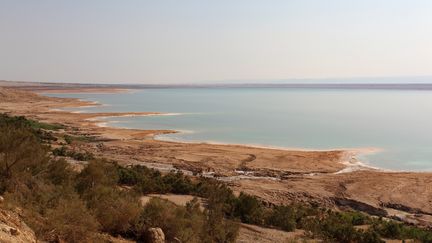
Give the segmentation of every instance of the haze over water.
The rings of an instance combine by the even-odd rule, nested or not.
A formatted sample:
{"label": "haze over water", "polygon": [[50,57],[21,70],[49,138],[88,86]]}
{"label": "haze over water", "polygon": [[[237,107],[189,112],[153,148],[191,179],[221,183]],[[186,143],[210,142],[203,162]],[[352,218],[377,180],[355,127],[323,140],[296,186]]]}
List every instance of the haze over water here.
{"label": "haze over water", "polygon": [[183,131],[179,133],[160,136],[160,138],[182,141],[231,143],[307,149],[380,148],[381,152],[360,157],[362,161],[369,165],[391,170],[432,171],[432,104],[432,91],[388,90],[351,90],[260,88],[182,88],[178,89],[151,89],[137,90],[130,93],[102,94],[52,94],[58,97],[72,97],[101,102],[103,106],[78,109],[84,112],[104,111],[109,112],[153,111],[174,114],[169,116],[129,117],[106,118],[110,126],[145,129],[169,129]]}

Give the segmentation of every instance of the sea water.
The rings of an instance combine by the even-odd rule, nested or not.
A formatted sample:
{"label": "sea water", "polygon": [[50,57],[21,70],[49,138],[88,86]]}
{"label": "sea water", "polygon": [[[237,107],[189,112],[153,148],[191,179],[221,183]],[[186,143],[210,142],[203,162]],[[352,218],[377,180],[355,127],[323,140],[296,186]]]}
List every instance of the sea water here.
{"label": "sea water", "polygon": [[109,126],[145,129],[168,129],[180,131],[179,133],[160,136],[157,138],[180,141],[225,143],[309,149],[357,149],[370,148],[379,149],[379,152],[362,156],[361,160],[369,165],[390,170],[432,171],[432,91],[390,90],[351,90],[272,88],[166,88],[164,89],[143,89],[125,93],[103,94],[84,93],[78,94],[50,94],[59,97],[71,97],[100,102],[102,106],[78,108],[81,112],[161,112],[169,115],[141,117],[118,117],[105,119]]}

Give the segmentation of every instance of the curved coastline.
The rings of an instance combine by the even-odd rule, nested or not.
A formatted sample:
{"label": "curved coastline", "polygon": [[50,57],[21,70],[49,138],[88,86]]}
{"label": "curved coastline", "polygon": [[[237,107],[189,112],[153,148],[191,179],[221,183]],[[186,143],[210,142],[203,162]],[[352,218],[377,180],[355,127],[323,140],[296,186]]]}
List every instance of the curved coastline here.
{"label": "curved coastline", "polygon": [[108,116],[123,116],[126,112],[110,113],[72,113],[68,111],[50,111],[54,108],[77,107],[90,103],[71,98],[58,98],[42,97],[26,91],[4,89],[0,88],[0,94],[4,94],[0,107],[3,112],[18,116],[23,116],[43,122],[66,125],[66,130],[59,133],[87,136],[95,136],[100,138],[101,144],[93,142],[78,144],[82,149],[89,150],[99,156],[117,161],[124,166],[136,164],[146,165],[150,163],[180,170],[185,170],[202,175],[211,174],[218,178],[229,180],[229,186],[237,192],[242,191],[261,198],[267,202],[282,203],[297,201],[311,202],[331,206],[340,202],[348,202],[354,208],[366,206],[386,213],[390,217],[406,216],[408,220],[423,225],[432,223],[429,217],[432,213],[431,183],[432,173],[402,172],[388,172],[372,170],[356,171],[349,173],[334,174],[348,166],[340,161],[355,163],[359,161],[349,160],[354,154],[349,155],[345,149],[345,157],[341,151],[317,152],[286,151],[254,148],[250,146],[236,146],[208,145],[200,143],[185,144],[178,142],[165,142],[154,139],[155,135],[174,131],[160,130],[119,129],[114,126],[99,128],[96,121],[88,121],[84,119]]}
{"label": "curved coastline", "polygon": [[[326,149],[311,149],[296,147],[288,147],[257,144],[233,143],[220,142],[208,140],[189,141],[180,139],[173,139],[166,136],[166,135],[172,134],[190,133],[194,131],[187,131],[170,129],[168,134],[167,132],[156,133],[152,136],[154,140],[187,144],[201,144],[216,145],[237,146],[264,149],[277,150],[311,152],[322,152],[339,151],[344,153],[343,159],[339,162],[346,167],[334,173],[335,174],[348,173],[358,171],[370,170],[371,171],[394,172],[402,172],[400,171],[391,170],[370,165],[358,159],[358,156],[363,155],[362,156],[383,151],[379,148],[348,148]],[[130,129],[148,131],[145,129],[138,129],[129,127],[111,126],[109,125],[117,122],[115,121],[106,121],[107,118],[123,117],[168,116],[175,116],[184,114],[182,113],[173,113],[151,112],[126,112],[122,114],[114,114],[115,112],[111,115],[104,115],[91,117],[83,120],[95,122],[95,125],[102,128],[111,128]],[[83,108],[103,106],[108,105],[98,102],[100,101],[91,101],[92,105],[82,105],[76,107]],[[61,110],[65,112],[82,113],[81,111],[75,112],[73,111]],[[80,101],[87,102],[85,99],[73,98]],[[110,112],[106,112],[105,114],[110,114]]]}
{"label": "curved coastline", "polygon": [[[362,155],[362,156],[370,154],[377,153],[383,151],[382,149],[378,148],[346,148],[324,149],[312,149],[296,147],[291,147],[277,146],[257,144],[239,143],[230,143],[220,142],[208,140],[196,140],[190,141],[186,140],[169,138],[168,136],[172,134],[157,134],[153,136],[155,140],[188,144],[202,144],[217,145],[238,146],[274,150],[294,151],[313,152],[318,152],[339,151],[344,152],[344,158],[339,162],[345,166],[345,168],[341,170],[334,173],[334,174],[347,173],[357,171],[366,170],[370,170],[386,172],[395,172],[397,171],[377,167],[368,164],[358,159],[358,156]],[[174,134],[183,133],[183,131],[174,130]]]}

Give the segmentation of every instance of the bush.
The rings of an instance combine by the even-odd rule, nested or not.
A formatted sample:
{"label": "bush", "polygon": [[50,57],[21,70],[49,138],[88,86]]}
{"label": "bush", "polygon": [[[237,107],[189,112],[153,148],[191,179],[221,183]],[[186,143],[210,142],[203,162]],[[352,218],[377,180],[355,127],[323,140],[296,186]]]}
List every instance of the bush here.
{"label": "bush", "polygon": [[119,180],[118,183],[122,185],[133,186],[137,184],[145,174],[149,174],[150,169],[146,167],[137,165],[132,167],[133,168],[128,168],[117,165],[117,171]]}
{"label": "bush", "polygon": [[162,181],[166,186],[166,190],[172,193],[179,194],[189,194],[193,192],[194,190],[194,186],[191,181],[189,177],[183,176],[185,175],[181,172],[173,173],[175,172],[171,172],[164,176]]}
{"label": "bush", "polygon": [[378,233],[372,230],[369,230],[365,231],[359,231],[360,236],[359,243],[383,243],[386,241],[381,240],[381,239]]}
{"label": "bush", "polygon": [[48,222],[47,219],[47,212],[58,206],[61,201],[67,201],[74,197],[78,198],[72,186],[56,186],[44,180],[33,177],[29,177],[17,186],[14,191],[8,192],[4,194],[5,199],[8,205],[21,208],[22,212],[21,214],[24,220],[35,232],[38,237],[46,238],[48,230],[46,230]]}
{"label": "bush", "polygon": [[61,147],[53,149],[52,153],[53,153],[54,156],[66,156],[67,152],[67,150],[65,146],[61,146]]}
{"label": "bush", "polygon": [[225,187],[221,185],[217,185],[214,189],[214,193],[207,199],[207,204],[205,212],[207,219],[203,229],[202,240],[204,242],[234,242],[238,234],[239,227],[238,223],[225,219],[225,215],[232,215],[233,211],[232,206],[233,196],[232,192]]}
{"label": "bush", "polygon": [[73,137],[69,135],[66,135],[65,134],[64,139],[67,144],[71,144],[73,141]]}
{"label": "bush", "polygon": [[168,241],[172,241],[176,238],[180,239],[181,242],[202,242],[200,239],[200,235],[203,227],[203,223],[205,219],[204,214],[197,208],[196,203],[192,202],[188,207],[177,206],[166,200],[156,198],[152,198],[146,205],[140,216],[140,220],[138,226],[137,231],[141,238],[141,239],[145,239],[148,228],[155,227],[159,227],[163,230]]}
{"label": "bush", "polygon": [[95,137],[91,136],[80,136],[64,135],[64,139],[67,144],[71,144],[75,142],[93,142],[97,139]]}
{"label": "bush", "polygon": [[36,137],[40,140],[56,140],[56,139],[52,134],[51,132],[44,130],[57,130],[56,128],[60,125],[56,125],[38,122],[33,120],[29,120],[22,116],[9,116],[6,114],[0,114],[0,127],[13,127],[17,129],[21,129],[29,131]]}
{"label": "bush", "polygon": [[81,194],[98,186],[102,186],[113,187],[117,185],[118,179],[118,175],[116,170],[115,165],[104,160],[93,160],[78,174],[77,179],[77,183],[76,187],[78,192]]}
{"label": "bush", "polygon": [[122,185],[134,186],[135,190],[139,192],[144,194],[151,193],[164,193],[187,194],[194,194],[196,186],[194,182],[191,181],[190,177],[185,176],[182,172],[171,172],[163,176],[159,171],[142,166],[136,165],[128,168],[117,166],[117,171],[119,179],[119,183]]}
{"label": "bush", "polygon": [[46,179],[55,185],[68,185],[68,186],[72,184],[72,180],[76,175],[76,174],[71,168],[67,162],[63,159],[58,159],[60,160],[52,160],[49,162],[45,176],[45,180]]}
{"label": "bush", "polygon": [[7,125],[0,128],[0,183],[0,193],[10,190],[23,178],[30,176],[35,176],[42,172],[46,166],[49,160],[46,147],[40,144],[32,132],[25,128],[19,128]]}
{"label": "bush", "polygon": [[239,197],[235,200],[234,216],[240,218],[242,222],[247,223],[253,224],[262,225],[264,224],[263,219],[264,221],[264,208],[261,202],[255,197],[244,193],[240,193]]}
{"label": "bush", "polygon": [[87,151],[83,153],[79,152],[71,151],[69,151],[65,154],[68,156],[76,160],[81,161],[86,161],[93,160],[94,158],[93,154]]}
{"label": "bush", "polygon": [[134,188],[137,192],[145,194],[152,193],[166,193],[170,192],[169,187],[169,186],[164,183],[161,175],[159,172],[155,172],[150,176],[142,177],[137,185],[134,186]]}
{"label": "bush", "polygon": [[315,217],[307,218],[304,223],[305,227],[304,228],[309,231],[315,236],[322,238],[329,241],[344,242],[356,242],[361,243],[366,242],[375,243],[379,243],[383,242],[379,237],[377,233],[373,231],[367,230],[369,231],[358,230],[354,228],[353,224],[346,222],[346,217],[342,214],[329,211],[327,212],[323,212]]}
{"label": "bush", "polygon": [[414,239],[418,240],[422,242],[432,242],[432,232],[429,230],[418,228],[411,226],[404,225],[398,222],[392,221],[376,220],[372,226],[372,230],[380,235],[380,236],[391,239]]}
{"label": "bush", "polygon": [[360,212],[351,211],[349,212],[343,212],[339,213],[344,221],[350,224],[357,225],[362,225],[369,224],[371,220],[370,219],[369,217],[364,214]]}
{"label": "bush", "polygon": [[131,233],[132,226],[135,225],[137,219],[141,210],[141,206],[138,198],[128,193],[115,188],[103,186],[98,186],[88,191],[87,191],[83,197],[87,202],[88,207],[91,210],[102,227],[102,230],[113,235],[125,235]]}
{"label": "bush", "polygon": [[53,149],[52,152],[54,156],[67,156],[79,161],[86,161],[93,160],[94,158],[93,154],[89,152],[86,151],[84,152],[68,151],[66,147],[65,146],[61,146],[61,147]]}
{"label": "bush", "polygon": [[269,216],[266,219],[266,224],[268,225],[277,227],[285,231],[291,231],[295,230],[297,225],[296,219],[296,214],[295,209],[289,206],[276,206],[271,212]]}
{"label": "bush", "polygon": [[185,207],[181,206],[177,206],[169,201],[157,198],[152,198],[146,205],[140,216],[136,229],[138,239],[145,239],[147,230],[152,227],[160,227],[164,232],[168,242],[174,241],[176,237],[182,242],[190,242],[194,243],[203,242],[215,243],[220,242],[234,242],[237,235],[239,227],[237,223],[225,219],[224,214],[223,205],[219,203],[214,204],[215,201],[210,202],[203,213],[200,209],[199,204],[196,198],[189,202]]}
{"label": "bush", "polygon": [[36,129],[54,130],[58,130],[66,128],[64,126],[60,124],[53,124],[41,122],[33,120],[27,119],[24,118],[31,128]]}
{"label": "bush", "polygon": [[60,200],[56,207],[47,211],[47,220],[46,231],[48,236],[54,235],[60,239],[69,242],[92,242],[92,239],[97,232],[99,225],[95,218],[91,215],[84,202],[77,197],[73,197],[66,200]]}

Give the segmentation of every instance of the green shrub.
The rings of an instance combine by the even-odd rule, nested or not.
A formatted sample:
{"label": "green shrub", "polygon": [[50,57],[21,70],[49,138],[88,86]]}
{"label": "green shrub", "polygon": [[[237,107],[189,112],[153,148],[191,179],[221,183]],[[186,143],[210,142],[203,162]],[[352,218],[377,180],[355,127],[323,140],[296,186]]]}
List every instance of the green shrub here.
{"label": "green shrub", "polygon": [[422,242],[432,242],[432,232],[429,230],[405,225],[401,223],[393,221],[377,220],[372,223],[372,230],[381,236],[385,238],[394,239],[414,239],[418,240]]}
{"label": "green shrub", "polygon": [[181,172],[173,173],[175,172],[171,172],[164,176],[163,177],[163,182],[166,186],[166,190],[172,193],[179,194],[189,194],[193,192],[194,188],[194,186],[191,181],[189,177],[183,176],[185,175]]}
{"label": "green shrub", "polygon": [[91,136],[83,136],[81,135],[77,136],[67,135],[68,134],[64,135],[64,139],[67,144],[72,144],[74,142],[93,142],[97,139],[95,137]]}
{"label": "green shrub", "polygon": [[61,147],[53,149],[52,152],[54,156],[67,156],[79,161],[87,161],[92,160],[94,159],[94,155],[91,153],[86,151],[84,152],[80,152],[72,151],[68,150],[65,146],[61,146]]}
{"label": "green shrub", "polygon": [[355,225],[363,225],[368,224],[371,222],[370,217],[369,217],[364,214],[360,212],[352,211],[348,211],[350,212],[341,212],[339,213],[342,219],[348,223]]}
{"label": "green shrub", "polygon": [[82,152],[69,151],[66,155],[76,160],[81,161],[86,161],[93,160],[94,158],[93,154],[87,151],[83,153]]}
{"label": "green shrub", "polygon": [[240,193],[239,197],[236,199],[234,207],[234,215],[235,217],[239,217],[242,222],[247,223],[261,225],[265,224],[264,223],[264,208],[261,202],[255,197],[244,193]]}
{"label": "green shrub", "polygon": [[40,140],[56,140],[56,139],[49,131],[45,131],[44,129],[49,130],[54,130],[56,129],[52,129],[56,126],[48,124],[37,122],[38,121],[29,120],[22,116],[9,116],[6,114],[0,114],[0,127],[12,127],[16,129],[26,130],[31,132],[36,137]]}
{"label": "green shrub", "polygon": [[117,185],[118,179],[118,175],[116,170],[115,165],[104,160],[94,160],[89,162],[89,164],[78,174],[77,179],[76,186],[78,193],[82,194],[98,186],[102,186],[113,187]]}
{"label": "green shrub", "polygon": [[384,243],[383,239],[382,241],[378,233],[372,230],[368,230],[364,231],[360,230],[359,233],[360,237],[358,242],[361,243]]}
{"label": "green shrub", "polygon": [[232,215],[234,210],[232,206],[234,200],[232,192],[221,185],[217,185],[214,188],[214,193],[209,196],[207,200],[207,205],[205,211],[207,218],[203,229],[202,240],[204,242],[234,242],[238,234],[239,227],[238,223],[225,219],[225,215]]}
{"label": "green shrub", "polygon": [[287,206],[276,206],[271,212],[269,216],[266,219],[266,224],[270,226],[274,226],[279,228],[285,231],[292,231],[296,229],[297,224],[296,219],[297,219],[295,210],[293,207]]}
{"label": "green shrub", "polygon": [[73,137],[69,135],[64,135],[64,139],[67,144],[71,144],[73,141]]}
{"label": "green shrub", "polygon": [[33,120],[27,120],[28,123],[31,128],[36,129],[54,130],[58,130],[63,129],[66,127],[60,124],[55,124],[45,123]]}
{"label": "green shrub", "polygon": [[383,242],[379,237],[377,233],[372,230],[364,231],[355,229],[353,224],[346,221],[346,217],[342,214],[329,211],[327,212],[323,212],[315,217],[311,217],[306,219],[304,223],[304,229],[308,230],[316,237],[322,238],[328,241],[335,242],[356,242],[361,243],[366,242],[375,243],[379,243]]}
{"label": "green shrub", "polygon": [[119,184],[123,185],[132,186],[136,185],[141,179],[144,175],[149,174],[150,169],[146,167],[138,165],[136,165],[130,168],[125,167],[117,165],[117,171],[119,180]]}
{"label": "green shrub", "polygon": [[134,186],[135,190],[139,192],[144,194],[151,193],[164,193],[187,194],[193,194],[196,186],[194,182],[191,181],[191,179],[180,172],[171,172],[163,176],[159,171],[142,166],[136,165],[128,168],[117,166],[117,171],[119,179],[119,184],[123,185]]}
{"label": "green shrub", "polygon": [[53,153],[54,156],[66,156],[67,152],[67,150],[65,146],[61,146],[61,147],[53,149],[52,153]]}

